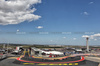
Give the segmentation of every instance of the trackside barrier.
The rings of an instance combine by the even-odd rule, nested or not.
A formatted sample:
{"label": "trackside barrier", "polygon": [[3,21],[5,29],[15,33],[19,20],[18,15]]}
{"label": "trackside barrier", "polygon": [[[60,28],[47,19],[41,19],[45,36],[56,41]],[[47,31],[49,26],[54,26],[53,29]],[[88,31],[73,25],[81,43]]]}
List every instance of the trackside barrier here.
{"label": "trackside barrier", "polygon": [[92,54],[73,54],[70,56],[88,56],[95,55],[100,56],[100,54],[96,54],[90,53]]}

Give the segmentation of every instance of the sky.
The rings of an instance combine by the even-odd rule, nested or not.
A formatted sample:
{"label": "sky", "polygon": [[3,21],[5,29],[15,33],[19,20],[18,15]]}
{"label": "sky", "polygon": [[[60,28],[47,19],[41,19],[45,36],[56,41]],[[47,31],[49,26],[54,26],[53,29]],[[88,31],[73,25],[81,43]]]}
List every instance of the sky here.
{"label": "sky", "polygon": [[27,44],[44,44],[51,45],[49,44],[62,45],[86,45],[86,37],[89,37],[89,45],[100,45],[100,29],[99,31],[100,25],[100,0],[0,0],[0,43],[10,43]]}

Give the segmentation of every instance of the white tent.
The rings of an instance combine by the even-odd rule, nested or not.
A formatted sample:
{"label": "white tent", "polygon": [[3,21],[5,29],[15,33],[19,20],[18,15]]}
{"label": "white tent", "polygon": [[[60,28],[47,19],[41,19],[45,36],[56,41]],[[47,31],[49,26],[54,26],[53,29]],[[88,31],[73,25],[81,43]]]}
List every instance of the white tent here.
{"label": "white tent", "polygon": [[63,53],[58,51],[41,51],[47,54],[52,54],[59,55],[63,55]]}
{"label": "white tent", "polygon": [[31,48],[35,51],[39,51],[39,53],[43,53],[43,52],[47,54],[51,54],[58,55],[63,55],[63,52],[55,51],[44,51],[40,49],[33,47]]}

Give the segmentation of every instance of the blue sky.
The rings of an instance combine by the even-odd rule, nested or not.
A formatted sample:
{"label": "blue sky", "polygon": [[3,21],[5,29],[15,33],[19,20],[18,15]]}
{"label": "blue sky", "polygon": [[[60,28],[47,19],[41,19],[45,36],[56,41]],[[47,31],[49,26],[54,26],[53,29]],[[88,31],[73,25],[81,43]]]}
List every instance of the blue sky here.
{"label": "blue sky", "polygon": [[[15,6],[7,4],[7,3],[10,0],[6,1],[4,0],[6,6],[7,5],[9,9],[5,8],[4,5],[2,5],[0,11],[2,11],[4,7],[5,11],[2,16],[2,12],[0,12],[2,18],[6,15],[7,18],[5,19],[7,21],[5,21],[2,19],[0,19],[1,23],[0,24],[0,33],[1,31],[0,38],[0,43],[9,43],[34,44],[52,44],[75,45],[85,45],[86,43],[85,37],[81,37],[84,35],[87,35],[92,36],[90,35],[98,34],[100,31],[99,32],[100,25],[99,27],[100,21],[100,1],[98,0],[33,0],[35,2],[32,2],[32,0],[30,0],[28,1],[31,3],[25,4],[30,6],[31,7],[25,6],[29,8],[25,10],[24,9],[23,7],[22,9],[18,7],[20,4],[17,7],[15,3]],[[98,40],[100,40],[99,35],[97,38],[97,36],[91,39],[90,37],[89,44],[92,45],[99,45],[100,41]],[[20,16],[15,14],[15,12],[18,14],[20,14],[20,12],[22,12],[26,15],[24,15],[21,13],[21,18]],[[9,7],[15,7],[15,9],[12,8],[12,9]],[[22,3],[25,1],[21,1],[20,3]],[[10,17],[9,14],[5,14],[8,13],[10,12]],[[62,34],[66,32],[68,34]],[[28,17],[27,15],[26,12],[28,12]],[[41,35],[41,32],[45,32],[43,33]],[[3,0],[0,2],[2,3]],[[20,10],[16,9],[19,8]],[[32,12],[29,11],[33,10],[32,11]],[[13,13],[13,16],[11,16],[12,15]],[[8,17],[10,18],[9,20]],[[47,32],[46,34],[44,33]],[[9,11],[10,9],[11,11]],[[56,33],[57,32],[59,33]]]}

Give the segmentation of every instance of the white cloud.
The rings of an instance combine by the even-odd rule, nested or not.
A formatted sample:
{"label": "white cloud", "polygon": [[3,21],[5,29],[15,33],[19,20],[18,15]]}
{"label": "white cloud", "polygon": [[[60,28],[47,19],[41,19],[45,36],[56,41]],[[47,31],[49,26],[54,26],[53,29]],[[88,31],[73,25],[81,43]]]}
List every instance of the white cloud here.
{"label": "white cloud", "polygon": [[83,12],[84,15],[89,15],[89,13],[87,12]]}
{"label": "white cloud", "polygon": [[54,40],[49,40],[52,42]]}
{"label": "white cloud", "polygon": [[35,9],[34,4],[42,3],[41,2],[41,0],[0,0],[0,24],[3,25],[14,24],[18,24],[24,21],[30,21],[28,22],[39,19],[40,18],[42,17],[38,15],[33,14],[35,13],[33,12],[36,11],[36,7]]}
{"label": "white cloud", "polygon": [[93,39],[96,41],[98,39]]}
{"label": "white cloud", "polygon": [[73,40],[76,40],[76,38],[73,38]]}
{"label": "white cloud", "polygon": [[95,37],[100,37],[100,33],[97,34],[91,35]]}
{"label": "white cloud", "polygon": [[67,37],[62,37],[65,39]]}
{"label": "white cloud", "polygon": [[91,2],[88,4],[93,4],[95,2]]}
{"label": "white cloud", "polygon": [[91,39],[97,40],[93,38],[98,37],[100,37],[100,33],[97,34],[91,35],[90,36],[86,35],[81,36],[85,38],[88,37]]}
{"label": "white cloud", "polygon": [[91,34],[90,39],[94,39],[94,36],[92,35]]}
{"label": "white cloud", "polygon": [[17,32],[19,32],[19,29],[17,29]]}
{"label": "white cloud", "polygon": [[83,35],[82,37],[86,37],[85,38],[90,36],[86,35]]}
{"label": "white cloud", "polygon": [[35,27],[39,29],[43,28],[43,26],[37,26],[39,27]]}
{"label": "white cloud", "polygon": [[98,39],[93,39],[96,41]]}

